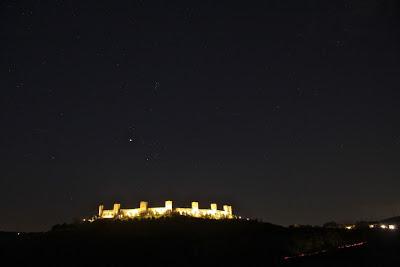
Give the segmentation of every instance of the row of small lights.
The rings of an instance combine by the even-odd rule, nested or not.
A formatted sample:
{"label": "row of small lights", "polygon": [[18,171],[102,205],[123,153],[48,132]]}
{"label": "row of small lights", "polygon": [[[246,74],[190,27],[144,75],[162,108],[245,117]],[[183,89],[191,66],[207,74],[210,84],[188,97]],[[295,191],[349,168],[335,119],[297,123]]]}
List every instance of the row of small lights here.
{"label": "row of small lights", "polygon": [[[89,219],[83,218],[82,221],[85,222],[93,222],[96,220],[92,218]],[[240,216],[238,216],[238,219],[245,220],[249,221],[251,219],[249,218],[243,218]]]}
{"label": "row of small lights", "polygon": [[[382,229],[396,230],[397,229],[396,225],[390,224],[391,225],[381,224],[379,227]],[[368,226],[370,227],[368,228],[374,228],[377,226],[372,224]]]}
{"label": "row of small lights", "polygon": [[[379,228],[383,229],[396,230],[397,228],[397,226],[392,224],[387,225],[385,224],[376,225],[374,224],[370,224],[369,227],[371,229],[376,228],[380,227]],[[355,226],[353,225],[349,226],[345,226],[345,229],[350,230],[355,228]]]}
{"label": "row of small lights", "polygon": [[[324,250],[308,253],[299,253],[298,255],[290,256],[286,256],[282,259],[287,260],[294,259],[296,258],[310,256],[314,256],[320,254],[322,254],[328,252],[328,250],[324,249]],[[347,244],[336,247],[339,249],[342,249],[356,247],[362,246],[366,244],[366,242],[357,242],[359,243]]]}

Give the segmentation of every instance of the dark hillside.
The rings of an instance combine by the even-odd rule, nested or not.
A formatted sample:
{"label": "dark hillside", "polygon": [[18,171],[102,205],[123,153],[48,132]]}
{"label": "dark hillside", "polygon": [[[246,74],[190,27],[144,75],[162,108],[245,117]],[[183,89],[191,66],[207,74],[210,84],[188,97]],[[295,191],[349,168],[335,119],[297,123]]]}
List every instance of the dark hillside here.
{"label": "dark hillside", "polygon": [[246,221],[232,220],[223,221],[183,218],[178,217],[155,220],[115,221],[98,221],[91,223],[85,223],[57,225],[50,232],[35,234],[2,234],[0,238],[1,251],[9,258],[13,259],[14,265],[25,266],[33,264],[44,266],[134,266],[140,262],[144,266],[206,266],[215,264],[222,266],[226,264],[244,266],[280,265],[284,256],[323,249],[333,248],[340,244],[355,242],[363,238],[361,233],[352,233],[336,229],[328,229],[308,227],[302,228],[286,228],[270,224],[253,221]]}
{"label": "dark hillside", "polygon": [[367,267],[400,266],[400,258],[399,254],[400,250],[400,234],[396,232],[375,231],[370,233],[367,245],[348,249],[338,249],[334,250],[314,256],[307,257],[300,257],[286,261],[285,267],[312,267],[316,266],[335,267],[339,266],[344,267]]}

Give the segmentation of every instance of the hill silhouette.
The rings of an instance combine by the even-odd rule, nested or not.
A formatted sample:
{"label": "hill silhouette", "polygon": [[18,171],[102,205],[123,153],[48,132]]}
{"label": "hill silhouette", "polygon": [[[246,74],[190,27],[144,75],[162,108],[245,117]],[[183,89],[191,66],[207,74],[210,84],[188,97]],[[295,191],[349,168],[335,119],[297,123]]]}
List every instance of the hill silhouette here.
{"label": "hill silhouette", "polygon": [[50,231],[42,233],[0,233],[0,250],[13,261],[13,266],[30,266],[34,265],[47,266],[180,266],[273,266],[302,264],[296,260],[288,262],[283,261],[285,256],[324,250],[336,249],[340,245],[363,241],[369,238],[367,231],[348,231],[341,229],[329,229],[317,227],[304,227],[288,228],[262,222],[237,220],[212,220],[178,217],[170,218],[123,221],[103,220],[91,222],[57,225]]}
{"label": "hill silhouette", "polygon": [[391,224],[393,224],[400,225],[400,216],[394,216],[396,217],[392,217],[381,220],[382,223]]}

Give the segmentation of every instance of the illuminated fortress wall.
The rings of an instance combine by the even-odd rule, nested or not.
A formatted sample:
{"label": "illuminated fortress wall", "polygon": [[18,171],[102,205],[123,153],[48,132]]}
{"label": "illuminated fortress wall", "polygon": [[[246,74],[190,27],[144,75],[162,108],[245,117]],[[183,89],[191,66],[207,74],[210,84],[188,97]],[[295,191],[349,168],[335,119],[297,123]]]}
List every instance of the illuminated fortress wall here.
{"label": "illuminated fortress wall", "polygon": [[173,202],[169,200],[165,202],[165,207],[148,207],[148,202],[142,201],[140,203],[139,208],[131,209],[121,209],[120,204],[114,204],[113,209],[107,210],[104,209],[104,205],[99,206],[98,218],[106,219],[109,218],[113,218],[126,219],[139,217],[143,217],[150,214],[152,216],[162,216],[174,212],[182,215],[201,218],[210,218],[215,219],[234,218],[232,211],[232,206],[226,205],[223,206],[223,210],[217,210],[217,204],[213,203],[211,204],[210,209],[199,209],[199,202],[192,202],[191,208],[173,208]]}

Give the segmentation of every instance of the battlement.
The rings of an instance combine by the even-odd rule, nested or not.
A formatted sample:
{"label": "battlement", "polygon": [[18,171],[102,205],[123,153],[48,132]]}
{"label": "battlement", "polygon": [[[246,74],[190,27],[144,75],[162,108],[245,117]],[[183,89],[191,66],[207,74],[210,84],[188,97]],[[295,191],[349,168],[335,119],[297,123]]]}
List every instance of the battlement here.
{"label": "battlement", "polygon": [[232,210],[232,206],[227,205],[223,205],[223,210],[217,210],[217,203],[211,203],[210,209],[201,209],[198,202],[192,202],[191,207],[173,207],[173,201],[167,200],[164,207],[149,207],[148,202],[140,201],[139,208],[127,209],[122,209],[120,203],[114,203],[113,208],[108,210],[104,209],[104,205],[99,205],[97,218],[102,219],[127,219],[145,217],[151,216],[152,217],[159,217],[170,214],[176,213],[182,215],[193,217],[201,218],[220,219],[230,219],[234,218]]}

